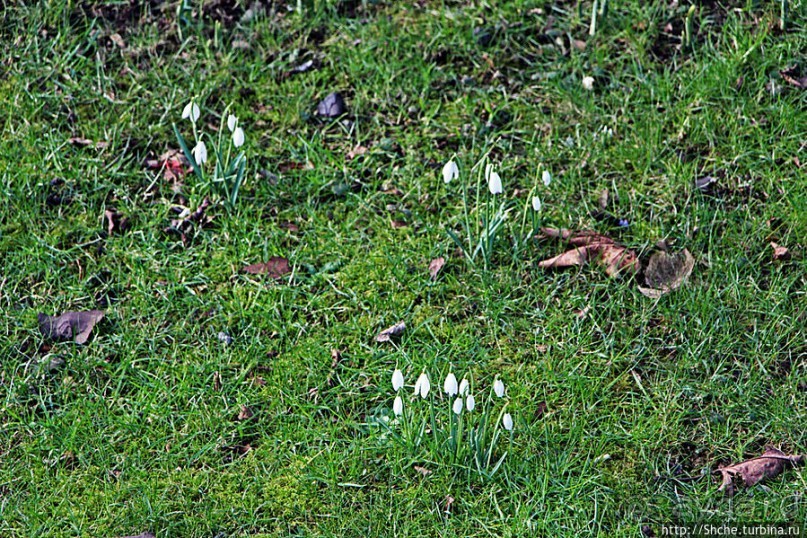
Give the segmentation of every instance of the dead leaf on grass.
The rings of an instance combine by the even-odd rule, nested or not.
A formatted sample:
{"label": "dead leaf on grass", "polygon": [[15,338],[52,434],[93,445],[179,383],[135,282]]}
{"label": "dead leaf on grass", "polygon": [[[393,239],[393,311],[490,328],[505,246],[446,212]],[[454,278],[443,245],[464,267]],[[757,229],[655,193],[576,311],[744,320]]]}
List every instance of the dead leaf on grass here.
{"label": "dead leaf on grass", "polygon": [[72,137],[67,140],[72,145],[78,147],[86,147],[93,146],[97,149],[102,149],[108,146],[108,142],[104,141],[93,142],[92,140],[86,138],[80,137]]}
{"label": "dead leaf on grass", "polygon": [[769,446],[761,456],[728,466],[719,468],[713,472],[722,474],[722,483],[719,489],[729,497],[735,492],[734,481],[735,477],[740,477],[745,486],[749,487],[781,474],[786,469],[804,463],[805,456],[788,455],[778,449]]}
{"label": "dead leaf on grass", "polygon": [[347,112],[347,108],[343,96],[338,92],[333,92],[325,97],[318,105],[316,113],[320,116],[330,118],[335,118],[341,116]]}
{"label": "dead leaf on grass", "polygon": [[788,248],[781,246],[774,242],[771,242],[770,245],[774,250],[773,255],[773,261],[784,261],[789,260],[791,256]]}
{"label": "dead leaf on grass", "polygon": [[424,477],[426,477],[433,473],[432,472],[432,471],[422,466],[414,465],[414,470],[421,474]]}
{"label": "dead leaf on grass", "polygon": [[406,327],[405,322],[400,322],[386,329],[385,329],[378,334],[376,338],[376,342],[389,342],[392,337],[401,335]]}
{"label": "dead leaf on grass", "polygon": [[79,344],[84,344],[88,339],[94,325],[104,317],[104,312],[96,310],[91,311],[73,312],[67,312],[59,316],[49,316],[42,313],[38,314],[39,329],[43,336],[55,340],[65,340],[72,339]]}
{"label": "dead leaf on grass", "polygon": [[111,42],[117,46],[122,49],[126,49],[126,45],[122,37],[119,33],[114,33],[108,36]]}
{"label": "dead leaf on grass", "polygon": [[563,253],[558,256],[539,262],[539,267],[546,268],[561,268],[582,265],[590,260],[596,260],[606,268],[606,273],[610,276],[614,276],[624,271],[631,272],[637,272],[641,266],[635,251],[615,242],[612,238],[592,231],[581,231],[575,232],[565,229],[543,228],[541,230],[544,236],[558,238],[566,241],[576,248]]}
{"label": "dead leaf on grass", "polygon": [[803,75],[799,73],[798,66],[795,65],[780,71],[780,74],[784,80],[795,87],[799,89],[807,89],[807,75]]}
{"label": "dead leaf on grass", "polygon": [[394,220],[392,221],[391,222],[391,227],[394,229],[399,229],[404,228],[408,226],[406,222],[398,220]]}
{"label": "dead leaf on grass", "polygon": [[205,215],[206,210],[210,207],[211,203],[209,199],[205,198],[195,211],[188,213],[183,218],[173,219],[169,227],[164,230],[167,232],[177,232],[180,234],[183,244],[188,245],[190,238],[190,233],[196,226],[203,227],[213,219]]}
{"label": "dead leaf on grass", "polygon": [[694,267],[695,260],[688,250],[684,250],[675,254],[670,254],[664,251],[658,251],[651,256],[645,274],[646,287],[639,286],[639,291],[647,297],[658,298],[665,294],[678,288],[687,280]]}
{"label": "dead leaf on grass", "polygon": [[291,272],[290,264],[288,258],[275,256],[270,258],[267,262],[258,263],[246,266],[242,268],[243,272],[251,274],[266,274],[273,278],[278,279]]}
{"label": "dead leaf on grass", "polygon": [[367,147],[360,145],[356,145],[347,155],[347,160],[351,160],[358,156],[364,155],[368,151]]}
{"label": "dead leaf on grass", "polygon": [[447,495],[445,499],[445,506],[444,511],[446,514],[450,514],[451,509],[455,500],[451,495]]}
{"label": "dead leaf on grass", "polygon": [[138,535],[134,536],[135,535],[122,537],[123,538],[156,538],[155,535],[150,532],[145,532]]}
{"label": "dead leaf on grass", "polygon": [[444,266],[446,261],[444,257],[440,257],[433,259],[430,263],[429,268],[429,272],[431,280],[436,280],[437,276]]}
{"label": "dead leaf on grass", "polygon": [[254,413],[247,405],[242,405],[239,414],[237,418],[239,421],[243,421],[248,420],[254,417]]}
{"label": "dead leaf on grass", "polygon": [[129,226],[129,219],[121,213],[116,211],[115,208],[105,209],[104,215],[107,225],[108,235],[112,235],[115,231],[123,232],[127,230]]}

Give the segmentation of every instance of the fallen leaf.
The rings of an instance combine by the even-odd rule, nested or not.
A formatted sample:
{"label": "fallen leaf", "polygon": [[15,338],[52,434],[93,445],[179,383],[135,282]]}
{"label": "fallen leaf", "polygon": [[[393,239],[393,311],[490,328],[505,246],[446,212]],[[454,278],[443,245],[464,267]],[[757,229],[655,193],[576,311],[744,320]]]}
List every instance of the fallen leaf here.
{"label": "fallen leaf", "polygon": [[678,288],[683,284],[692,272],[695,260],[686,248],[681,252],[674,254],[670,254],[664,251],[657,251],[650,258],[645,274],[646,287],[639,286],[639,291],[646,296],[653,298],[658,298],[665,294]]}
{"label": "fallen leaf", "polygon": [[600,209],[604,211],[605,210],[607,209],[609,197],[609,193],[608,189],[603,189],[600,194],[599,197],[598,201]]}
{"label": "fallen leaf", "polygon": [[65,340],[72,339],[79,344],[84,344],[88,339],[94,325],[104,317],[104,312],[96,310],[91,311],[73,312],[67,312],[59,316],[49,316],[42,313],[38,314],[39,329],[43,336],[55,340]]}
{"label": "fallen leaf", "polygon": [[535,413],[534,418],[537,420],[543,417],[547,410],[547,405],[545,401],[542,401],[537,404]]}
{"label": "fallen leaf", "polygon": [[451,507],[452,507],[455,500],[451,495],[447,495],[445,499],[445,507],[444,511],[446,514],[450,514]]}
{"label": "fallen leaf", "polygon": [[405,322],[400,322],[386,329],[385,329],[378,334],[376,338],[376,342],[386,342],[390,341],[392,337],[400,335],[405,330],[406,326]]}
{"label": "fallen leaf", "polygon": [[237,418],[240,421],[248,420],[254,417],[254,413],[247,405],[242,405],[239,414]]}
{"label": "fallen leaf", "polygon": [[347,109],[344,99],[339,92],[333,92],[325,97],[317,106],[317,115],[330,118],[336,118],[346,113]]}
{"label": "fallen leaf", "polygon": [[416,465],[415,464],[414,469],[424,477],[426,477],[433,473],[432,472],[432,471],[426,468],[421,466]]}
{"label": "fallen leaf", "polygon": [[356,145],[347,155],[347,160],[351,160],[358,156],[363,155],[369,150],[366,147],[361,145]]}
{"label": "fallen leaf", "polygon": [[189,241],[191,231],[197,226],[201,227],[213,220],[205,215],[206,210],[211,204],[209,199],[205,198],[195,211],[187,213],[186,216],[172,220],[169,227],[164,230],[167,232],[177,232],[180,234],[183,244],[187,245]]}
{"label": "fallen leaf", "polygon": [[213,376],[213,387],[215,391],[221,391],[222,385],[221,376],[220,372],[216,371]]}
{"label": "fallen leaf", "polygon": [[771,242],[770,245],[774,250],[773,257],[773,261],[784,261],[789,260],[791,256],[788,248],[781,246],[774,242]]}
{"label": "fallen leaf", "polygon": [[299,228],[295,223],[287,221],[284,221],[279,224],[279,228],[287,230],[291,232],[299,232]]}
{"label": "fallen leaf", "polygon": [[336,368],[339,364],[341,362],[342,358],[341,352],[337,349],[335,349],[335,348],[331,350],[331,358],[332,356],[331,368],[332,370]]}
{"label": "fallen leaf", "polygon": [[429,271],[430,277],[432,281],[436,280],[437,276],[444,266],[446,261],[444,257],[439,257],[432,260],[429,265]]}
{"label": "fallen leaf", "polygon": [[156,538],[155,535],[150,532],[145,532],[135,536],[127,536],[121,538]]}
{"label": "fallen leaf", "polygon": [[129,228],[129,218],[118,212],[113,208],[105,210],[104,214],[107,226],[108,235],[112,235],[114,231],[124,232]]}
{"label": "fallen leaf", "polygon": [[407,227],[407,223],[403,221],[397,220],[393,220],[391,223],[391,227],[394,229],[398,229]]}
{"label": "fallen leaf", "polygon": [[251,274],[266,274],[273,278],[280,278],[291,272],[290,264],[288,259],[284,257],[279,257],[275,256],[270,258],[267,262],[258,263],[246,266],[242,268],[243,272]]}
{"label": "fallen leaf", "polygon": [[126,47],[125,43],[123,39],[119,33],[114,33],[109,36],[110,41],[117,46],[122,49]]}
{"label": "fallen leaf", "polygon": [[806,456],[798,456],[788,455],[777,449],[769,446],[761,456],[725,467],[721,467],[713,472],[722,474],[722,483],[719,489],[729,496],[734,494],[734,477],[740,477],[745,486],[749,487],[779,475],[787,468],[802,464]]}
{"label": "fallen leaf", "polygon": [[543,228],[541,230],[544,236],[558,238],[565,240],[576,248],[563,253],[558,256],[539,262],[539,267],[546,268],[561,268],[582,265],[590,260],[596,260],[606,267],[606,273],[610,276],[614,276],[623,271],[637,272],[641,266],[635,251],[615,242],[610,237],[591,231],[581,231],[575,232],[565,229]]}
{"label": "fallen leaf", "polygon": [[712,176],[707,175],[696,179],[694,184],[695,188],[703,192],[707,192],[711,190],[712,186],[719,180]]}
{"label": "fallen leaf", "polygon": [[104,141],[99,141],[94,143],[92,140],[86,138],[80,137],[72,137],[68,139],[68,143],[77,147],[84,147],[93,146],[97,149],[102,149],[108,146],[108,142]]}
{"label": "fallen leaf", "polygon": [[785,81],[797,88],[802,89],[807,89],[807,76],[800,75],[798,67],[795,65],[780,71],[780,74]]}

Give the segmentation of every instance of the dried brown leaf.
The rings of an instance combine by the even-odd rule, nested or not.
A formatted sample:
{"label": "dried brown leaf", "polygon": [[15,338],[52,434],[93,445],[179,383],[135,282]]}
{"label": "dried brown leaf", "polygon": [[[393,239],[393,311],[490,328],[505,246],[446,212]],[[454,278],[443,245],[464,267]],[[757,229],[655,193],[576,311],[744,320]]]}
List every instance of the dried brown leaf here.
{"label": "dried brown leaf", "polygon": [[39,329],[44,337],[54,340],[65,340],[72,339],[79,344],[84,344],[88,339],[94,325],[104,317],[104,312],[96,310],[91,311],[73,312],[67,312],[59,316],[49,316],[42,313],[38,314]]}
{"label": "dried brown leaf", "polygon": [[104,214],[107,226],[108,235],[112,235],[116,230],[120,232],[126,231],[129,226],[129,219],[121,213],[116,211],[113,207],[105,210]]}
{"label": "dried brown leaf", "polygon": [[392,337],[400,335],[405,330],[406,326],[405,322],[400,322],[386,329],[385,329],[379,333],[376,337],[376,342],[386,342],[390,341]]}
{"label": "dried brown leaf", "polygon": [[722,474],[722,483],[719,489],[729,496],[733,495],[735,489],[734,478],[740,476],[745,486],[749,487],[781,474],[786,469],[804,463],[805,456],[788,455],[778,449],[769,446],[761,456],[725,467],[718,468],[715,472]]}
{"label": "dried brown leaf", "polygon": [[398,229],[407,227],[408,226],[406,222],[398,220],[393,220],[391,223],[391,227],[394,229]]}
{"label": "dried brown leaf", "polygon": [[348,160],[351,160],[358,156],[364,155],[368,151],[367,147],[360,145],[356,145],[352,150],[348,152],[347,157]]}
{"label": "dried brown leaf", "polygon": [[561,255],[539,262],[539,267],[544,268],[562,268],[581,265],[585,264],[588,258],[588,247],[582,247],[562,253]]}
{"label": "dried brown leaf", "polygon": [[248,420],[254,417],[254,413],[247,405],[242,405],[239,414],[237,418],[240,421]]}
{"label": "dried brown leaf", "polygon": [[675,254],[670,254],[664,251],[658,251],[651,256],[645,274],[646,287],[639,286],[639,291],[646,296],[653,298],[657,298],[680,287],[687,279],[693,270],[695,261],[687,249]]}
{"label": "dried brown leaf", "polygon": [[251,274],[266,274],[273,278],[281,278],[285,275],[291,272],[290,264],[288,259],[284,257],[279,257],[275,256],[270,258],[267,262],[258,263],[246,266],[242,268],[243,272]]}
{"label": "dried brown leaf", "polygon": [[575,232],[565,229],[541,228],[542,233],[545,237],[560,238],[577,247],[553,258],[539,262],[539,267],[546,268],[560,268],[583,265],[590,260],[595,259],[606,268],[606,273],[610,276],[614,276],[623,271],[638,272],[640,265],[637,254],[631,249],[617,243],[610,237],[591,231],[581,231]]}
{"label": "dried brown leaf", "polygon": [[444,511],[446,514],[450,514],[451,509],[455,501],[454,497],[450,495],[446,495],[445,502],[445,506]]}
{"label": "dried brown leaf", "polygon": [[807,89],[807,76],[802,76],[799,72],[798,67],[794,65],[786,69],[780,71],[780,74],[785,81],[790,84],[799,89]]}
{"label": "dried brown leaf", "polygon": [[773,261],[784,261],[789,260],[791,256],[788,248],[781,246],[774,242],[771,242],[770,245],[774,250],[773,257]]}
{"label": "dried brown leaf", "polygon": [[444,266],[446,261],[444,257],[439,257],[432,260],[429,265],[429,272],[431,280],[436,280],[437,276]]}
{"label": "dried brown leaf", "polygon": [[122,537],[123,538],[156,538],[155,535],[150,532],[145,532],[138,535],[134,536],[135,535]]}
{"label": "dried brown leaf", "polygon": [[122,37],[119,33],[114,33],[109,36],[110,41],[117,46],[122,49],[126,49],[126,45]]}

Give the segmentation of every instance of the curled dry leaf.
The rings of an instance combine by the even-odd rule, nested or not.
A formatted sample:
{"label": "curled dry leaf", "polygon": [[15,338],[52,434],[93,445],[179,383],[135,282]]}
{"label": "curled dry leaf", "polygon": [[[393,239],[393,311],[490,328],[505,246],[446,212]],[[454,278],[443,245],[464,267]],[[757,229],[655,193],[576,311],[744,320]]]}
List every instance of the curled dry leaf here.
{"label": "curled dry leaf", "polygon": [[424,477],[426,477],[433,473],[432,472],[432,471],[422,466],[414,465],[414,470],[421,474]]}
{"label": "curled dry leaf", "polygon": [[400,335],[405,330],[406,326],[405,322],[400,322],[386,329],[385,329],[378,334],[376,338],[376,342],[389,342],[392,337]]}
{"label": "curled dry leaf", "polygon": [[105,210],[104,215],[107,225],[107,229],[108,235],[112,235],[116,231],[123,232],[127,230],[129,226],[129,219],[121,213],[116,211],[113,207]]}
{"label": "curled dry leaf", "polygon": [[59,316],[49,316],[42,313],[38,314],[39,329],[44,337],[54,340],[65,340],[72,339],[79,344],[84,344],[88,339],[94,325],[104,317],[104,312],[96,310],[91,311],[73,312],[67,312]]}
{"label": "curled dry leaf", "polygon": [[291,272],[290,264],[288,259],[284,257],[278,257],[271,257],[267,262],[265,262],[249,265],[242,268],[243,272],[251,274],[266,274],[273,278],[278,279]]}
{"label": "curled dry leaf", "polygon": [[150,532],[145,532],[138,535],[134,536],[135,535],[122,537],[123,538],[156,538],[154,534]]}
{"label": "curled dry leaf", "polygon": [[254,417],[254,413],[247,405],[242,405],[239,414],[237,418],[240,421],[248,420]]}
{"label": "curled dry leaf", "polygon": [[447,495],[445,499],[445,506],[444,511],[446,514],[450,514],[451,509],[455,500],[451,495]]}
{"label": "curled dry leaf", "polygon": [[786,469],[804,463],[805,456],[801,455],[797,456],[789,455],[775,448],[767,448],[761,456],[728,466],[719,468],[713,472],[722,474],[722,483],[719,489],[729,496],[735,492],[734,483],[735,477],[740,477],[745,485],[749,487],[780,474]]}
{"label": "curled dry leaf", "polygon": [[641,266],[635,251],[615,242],[612,238],[592,231],[581,231],[575,232],[565,229],[542,228],[543,235],[547,237],[558,238],[568,242],[575,248],[555,257],[539,262],[539,267],[546,268],[561,268],[582,265],[590,260],[596,260],[606,268],[606,273],[610,276],[614,276],[622,272],[637,272]]}
{"label": "curled dry leaf", "polygon": [[790,254],[789,250],[785,247],[781,246],[774,242],[770,242],[770,246],[774,249],[773,258],[774,261],[785,261],[790,259]]}
{"label": "curled dry leaf", "polygon": [[658,251],[651,256],[645,274],[646,287],[639,286],[639,291],[646,296],[653,298],[658,298],[665,294],[678,288],[683,284],[692,272],[695,260],[686,248],[681,252],[674,254],[670,254],[664,251]]}
{"label": "curled dry leaf", "polygon": [[429,272],[431,280],[436,280],[437,276],[444,266],[446,261],[444,257],[440,257],[433,259],[430,263],[429,268]]}
{"label": "curled dry leaf", "polygon": [[781,71],[780,70],[780,74],[785,81],[790,84],[799,89],[807,89],[807,75],[803,75],[799,73],[798,66],[795,65]]}
{"label": "curled dry leaf", "polygon": [[367,147],[360,145],[356,145],[347,155],[347,160],[351,160],[359,156],[364,155],[368,151]]}

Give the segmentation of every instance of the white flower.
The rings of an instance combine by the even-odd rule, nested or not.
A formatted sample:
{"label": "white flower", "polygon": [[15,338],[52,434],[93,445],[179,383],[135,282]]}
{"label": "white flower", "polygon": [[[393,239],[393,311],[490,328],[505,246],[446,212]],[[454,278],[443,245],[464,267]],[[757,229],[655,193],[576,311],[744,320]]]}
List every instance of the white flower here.
{"label": "white flower", "polygon": [[424,399],[426,398],[430,390],[430,382],[426,373],[424,371],[418,378],[415,384],[414,391],[415,395],[419,394]]}
{"label": "white flower", "polygon": [[404,384],[404,378],[402,373],[400,369],[396,369],[392,376],[392,387],[396,392],[402,388]]}
{"label": "white flower", "polygon": [[466,398],[466,408],[470,413],[475,407],[475,399],[473,395],[469,394]]}
{"label": "white flower", "polygon": [[503,190],[501,179],[498,173],[494,172],[491,172],[489,178],[489,189],[492,195],[501,194]]}
{"label": "white flower", "polygon": [[192,123],[196,123],[200,116],[200,108],[195,102],[191,101],[184,108],[182,114],[182,119],[190,119]]}
{"label": "white flower", "polygon": [[448,395],[450,397],[456,395],[458,392],[458,386],[456,377],[453,373],[449,373],[446,378],[444,384],[444,390]]}
{"label": "white flower", "polygon": [[461,398],[459,396],[454,402],[452,408],[453,412],[457,415],[460,415],[463,407],[463,403]]}
{"label": "white flower", "polygon": [[227,120],[227,126],[232,133],[235,129],[238,121],[236,116],[229,114]]}
{"label": "white flower", "polygon": [[403,411],[403,402],[400,396],[396,396],[393,406],[393,411],[396,417],[402,415]]}
{"label": "white flower", "polygon": [[589,76],[585,76],[582,80],[582,84],[585,89],[590,91],[593,90],[595,81],[593,77]]}
{"label": "white flower", "polygon": [[503,417],[503,424],[504,428],[508,431],[512,431],[513,427],[513,421],[512,416],[508,413],[506,413]]}
{"label": "white flower", "polygon": [[240,127],[237,127],[233,133],[233,145],[237,148],[243,145],[245,140],[244,130]]}
{"label": "white flower", "polygon": [[532,205],[533,209],[537,212],[541,210],[542,204],[540,199],[537,195],[532,198]]}
{"label": "white flower", "polygon": [[497,397],[501,398],[504,396],[505,388],[504,384],[501,380],[497,378],[494,382],[493,388],[495,393]]}
{"label": "white flower", "polygon": [[459,177],[459,171],[457,166],[455,162],[452,160],[446,163],[443,168],[442,171],[443,178],[445,183],[448,183],[455,178]]}
{"label": "white flower", "polygon": [[192,153],[197,165],[203,164],[207,159],[207,150],[204,142],[199,141],[197,145],[193,148]]}
{"label": "white flower", "polygon": [[469,387],[469,383],[468,383],[467,379],[462,379],[462,380],[459,385],[458,393],[463,396],[467,391]]}
{"label": "white flower", "polygon": [[490,162],[486,164],[485,173],[485,177],[486,181],[489,181],[491,174],[493,171],[493,166]]}
{"label": "white flower", "polygon": [[545,170],[542,173],[542,180],[545,186],[549,186],[552,180],[552,177],[549,171]]}

